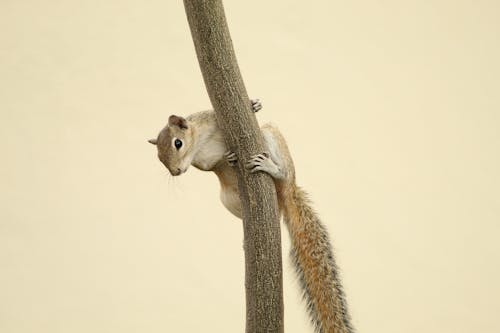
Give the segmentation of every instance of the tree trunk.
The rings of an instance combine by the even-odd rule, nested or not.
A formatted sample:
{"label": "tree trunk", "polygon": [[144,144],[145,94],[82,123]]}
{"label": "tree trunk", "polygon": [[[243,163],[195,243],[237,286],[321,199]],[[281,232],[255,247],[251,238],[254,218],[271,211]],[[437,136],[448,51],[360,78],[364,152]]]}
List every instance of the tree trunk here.
{"label": "tree trunk", "polygon": [[[237,64],[221,0],[183,0],[203,78],[220,127],[223,131],[228,146],[238,157],[238,182],[243,214],[246,279],[246,333],[274,332],[279,333],[283,332],[283,301],[281,244],[279,218],[276,194],[273,181],[269,175],[263,173],[249,174],[243,166],[250,156],[264,152],[264,141],[255,116],[251,110],[251,105]],[[225,320],[222,312],[220,320]]]}

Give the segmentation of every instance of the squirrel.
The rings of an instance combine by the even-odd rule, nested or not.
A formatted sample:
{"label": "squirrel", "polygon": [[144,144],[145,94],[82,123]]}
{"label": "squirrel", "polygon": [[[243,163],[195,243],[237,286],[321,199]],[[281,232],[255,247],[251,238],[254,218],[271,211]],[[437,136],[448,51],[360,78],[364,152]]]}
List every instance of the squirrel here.
{"label": "squirrel", "polygon": [[[268,151],[253,156],[244,165],[251,172],[265,172],[272,176],[276,188],[280,212],[288,229],[292,242],[291,258],[297,272],[310,317],[316,332],[321,333],[353,333],[344,293],[326,229],[311,206],[306,193],[296,185],[294,165],[285,140],[277,128],[267,123],[261,129]],[[159,159],[174,177],[185,173],[190,165],[204,171],[212,171],[218,176],[221,187],[220,197],[223,204],[231,213],[241,219],[242,214],[235,169],[237,157],[234,153],[227,150],[222,131],[217,124],[214,110],[195,113],[185,118],[174,115],[170,116],[167,124],[160,132],[156,139],[148,140],[151,144],[156,145]],[[259,100],[251,100],[252,110],[256,112],[263,108]]]}

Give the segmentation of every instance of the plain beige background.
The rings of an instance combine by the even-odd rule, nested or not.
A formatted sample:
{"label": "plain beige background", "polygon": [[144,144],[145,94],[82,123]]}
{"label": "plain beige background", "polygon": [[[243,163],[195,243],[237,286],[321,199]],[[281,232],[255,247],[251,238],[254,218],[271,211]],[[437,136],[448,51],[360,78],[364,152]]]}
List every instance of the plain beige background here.
{"label": "plain beige background", "polygon": [[[242,227],[219,203],[216,176],[191,169],[182,177],[170,178],[146,140],[156,135],[171,113],[185,115],[210,106],[199,70],[181,1],[135,1],[129,0],[55,1],[1,0],[0,5],[0,203],[0,331],[4,333],[55,332],[243,332],[244,310]],[[500,332],[500,174],[500,6],[498,1],[226,1],[226,10],[239,62],[250,96],[262,98],[264,106],[258,121],[278,123],[288,141],[295,160],[299,183],[310,192],[316,207],[331,233],[355,325],[359,332],[484,332]],[[288,237],[284,229],[285,332],[312,332],[297,290],[298,284],[287,259]]]}

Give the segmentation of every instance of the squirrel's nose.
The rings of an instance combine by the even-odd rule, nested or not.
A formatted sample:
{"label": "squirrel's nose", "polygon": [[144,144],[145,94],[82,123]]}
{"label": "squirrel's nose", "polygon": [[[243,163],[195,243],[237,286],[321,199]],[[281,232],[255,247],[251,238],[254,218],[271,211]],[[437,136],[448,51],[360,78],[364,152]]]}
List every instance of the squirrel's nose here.
{"label": "squirrel's nose", "polygon": [[177,176],[181,174],[182,173],[180,168],[167,168],[171,175],[173,176]]}
{"label": "squirrel's nose", "polygon": [[181,174],[182,173],[180,168],[176,168],[171,171],[171,172],[173,176],[176,176]]}

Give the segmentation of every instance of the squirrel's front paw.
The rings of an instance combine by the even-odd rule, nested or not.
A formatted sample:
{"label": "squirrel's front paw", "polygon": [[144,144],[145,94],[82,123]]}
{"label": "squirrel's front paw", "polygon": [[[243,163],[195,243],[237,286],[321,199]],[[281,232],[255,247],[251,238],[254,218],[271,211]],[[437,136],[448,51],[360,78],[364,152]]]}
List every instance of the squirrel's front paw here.
{"label": "squirrel's front paw", "polygon": [[233,167],[236,166],[238,160],[236,154],[234,152],[228,151],[224,154],[224,156],[228,164]]}
{"label": "squirrel's front paw", "polygon": [[252,111],[255,113],[262,109],[262,105],[259,99],[252,99],[251,102],[252,107]]}

